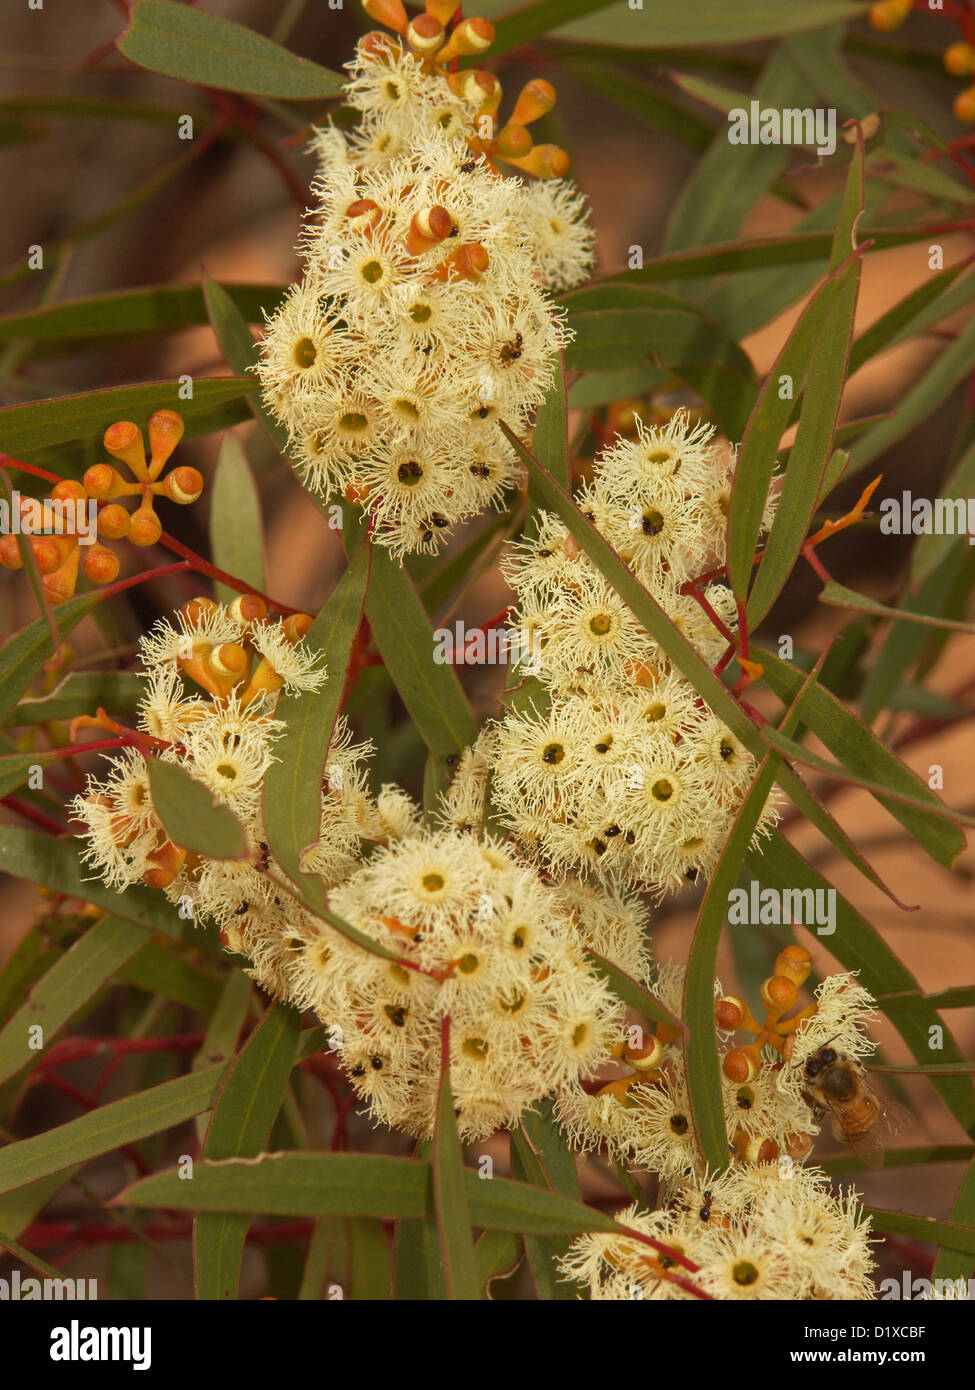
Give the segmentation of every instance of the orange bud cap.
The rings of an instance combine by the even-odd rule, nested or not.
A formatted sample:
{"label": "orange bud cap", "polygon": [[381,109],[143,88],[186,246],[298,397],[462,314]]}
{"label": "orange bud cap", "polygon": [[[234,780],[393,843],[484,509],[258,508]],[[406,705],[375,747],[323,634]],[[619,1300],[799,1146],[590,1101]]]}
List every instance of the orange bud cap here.
{"label": "orange bud cap", "polygon": [[740,1028],[748,1013],[747,1007],[742,999],[732,996],[723,996],[715,1002],[715,1025],[725,1031],[732,1032]]}
{"label": "orange bud cap", "polygon": [[171,471],[163,481],[161,490],[173,501],[182,504],[189,504],[196,501],[202,493],[204,485],[203,475],[197,469],[187,466],[181,466]]}
{"label": "orange bud cap", "polygon": [[92,583],[101,585],[114,581],[119,574],[120,564],[116,555],[105,547],[96,543],[86,549],[82,565],[85,574]]}
{"label": "orange bud cap", "polygon": [[526,128],[522,125],[511,122],[500,131],[497,138],[497,155],[506,160],[526,158],[531,151],[533,146],[532,137]]}
{"label": "orange bud cap", "polygon": [[262,621],[267,616],[268,608],[267,603],[257,595],[245,594],[236,597],[230,605],[230,614],[239,621],[248,624]]}
{"label": "orange bud cap", "polygon": [[83,482],[85,490],[89,496],[99,500],[120,495],[121,491],[127,486],[122,477],[110,464],[99,464],[91,467],[85,472]]}
{"label": "orange bud cap", "polygon": [[246,671],[248,666],[248,655],[238,643],[223,643],[208,654],[207,663],[217,675],[235,680],[240,679]]}
{"label": "orange bud cap", "polygon": [[510,119],[514,123],[527,125],[547,114],[556,104],[556,92],[552,84],[543,79],[534,79],[525,85],[520,94]]}
{"label": "orange bud cap", "polygon": [[301,640],[311,628],[314,620],[308,613],[298,613],[287,616],[282,625],[285,636],[289,642],[295,643]]}
{"label": "orange bud cap", "polygon": [[445,40],[444,26],[439,19],[427,13],[417,16],[408,26],[405,37],[412,50],[423,57],[430,56],[441,48]]}
{"label": "orange bud cap", "polygon": [[98,517],[98,529],[99,533],[109,539],[116,540],[125,537],[128,533],[130,522],[130,514],[124,507],[117,503],[112,503],[100,509]]}
{"label": "orange bud cap", "polygon": [[208,615],[212,614],[217,610],[218,606],[214,600],[204,595],[200,595],[186,602],[178,611],[189,627],[203,622]]}
{"label": "orange bud cap", "polygon": [[776,975],[763,981],[760,992],[763,1004],[771,1011],[781,1013],[792,1007],[796,1003],[797,993],[797,987],[793,981],[783,976]]}
{"label": "orange bud cap", "polygon": [[760,1069],[760,1059],[754,1047],[739,1047],[731,1050],[723,1059],[722,1068],[725,1075],[730,1080],[740,1085],[750,1082],[756,1077]]}
{"label": "orange bud cap", "polygon": [[75,480],[66,479],[59,482],[52,488],[50,496],[52,500],[65,501],[83,501],[87,495],[83,484]]}
{"label": "orange bud cap", "polygon": [[121,421],[113,424],[106,430],[103,441],[105,449],[113,456],[124,462],[138,479],[144,479],[147,475],[144,443],[142,433],[132,421]]}
{"label": "orange bud cap", "polygon": [[10,570],[18,570],[22,568],[22,559],[16,536],[9,534],[0,535],[0,565]]}
{"label": "orange bud cap", "polygon": [[356,199],[346,210],[346,216],[357,231],[368,232],[373,231],[382,219],[382,211],[373,199]]}
{"label": "orange bud cap", "polygon": [[30,543],[31,548],[37,568],[42,575],[53,574],[60,566],[63,558],[56,542],[52,538],[42,537],[40,538],[31,538]]}
{"label": "orange bud cap", "polygon": [[625,1060],[637,1071],[643,1072],[652,1070],[659,1066],[663,1056],[663,1045],[658,1037],[651,1036],[644,1047],[632,1047],[627,1045],[624,1054]]}

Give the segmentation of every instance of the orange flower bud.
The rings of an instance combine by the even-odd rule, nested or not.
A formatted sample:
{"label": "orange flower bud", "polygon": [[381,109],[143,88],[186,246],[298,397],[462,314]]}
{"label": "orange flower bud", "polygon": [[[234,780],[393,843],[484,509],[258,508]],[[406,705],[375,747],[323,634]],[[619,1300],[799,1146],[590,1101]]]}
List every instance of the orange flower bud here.
{"label": "orange flower bud", "polygon": [[747,1005],[740,998],[733,996],[723,996],[715,1002],[715,1023],[717,1027],[725,1031],[733,1032],[740,1028],[748,1013]]}
{"label": "orange flower bud", "polygon": [[486,270],[489,264],[489,256],[481,242],[463,244],[433,272],[431,279],[435,281],[446,281],[454,277],[475,280]]}
{"label": "orange flower bud", "polygon": [[159,486],[164,493],[173,501],[185,505],[196,501],[202,493],[204,482],[201,472],[193,467],[181,466],[171,471]]}
{"label": "orange flower bud", "polygon": [[722,1068],[726,1077],[737,1084],[742,1085],[754,1080],[760,1069],[760,1058],[759,1049],[753,1044],[731,1049],[723,1059]]}
{"label": "orange flower bud", "polygon": [[183,436],[185,424],[181,416],[173,410],[164,409],[153,413],[148,422],[148,429],[151,461],[149,470],[150,478],[156,479]]}
{"label": "orange flower bud", "polygon": [[101,585],[114,581],[118,576],[120,565],[118,558],[113,552],[98,543],[86,548],[82,566],[85,574],[92,583]]}
{"label": "orange flower bud", "polygon": [[556,93],[552,84],[543,79],[534,79],[525,85],[520,94],[510,119],[513,123],[527,125],[547,114],[556,104]]}
{"label": "orange flower bud", "polygon": [[808,977],[811,971],[811,957],[808,951],[798,945],[790,945],[781,952],[776,959],[775,966],[775,975],[789,979],[798,987],[802,985]]}
{"label": "orange flower bud", "polygon": [[943,57],[944,66],[948,72],[955,76],[963,76],[975,72],[975,47],[965,42],[959,42],[949,46],[944,52]]}
{"label": "orange flower bud", "polygon": [[412,220],[407,235],[407,245],[411,255],[415,256],[431,249],[449,236],[454,229],[453,219],[443,206],[434,206],[415,215]]}
{"label": "orange flower bud", "polygon": [[[129,421],[120,421],[111,425],[105,433],[103,441],[105,449],[114,457],[124,462],[138,479],[146,480],[148,476],[147,471],[144,444],[142,433],[134,423]],[[86,480],[86,487],[91,491]]]}
{"label": "orange flower bud", "polygon": [[400,0],[363,0],[363,9],[370,18],[402,35],[406,32],[408,25],[408,19],[406,11]]}
{"label": "orange flower bud", "polygon": [[230,614],[239,621],[245,623],[261,622],[267,616],[268,608],[266,602],[257,595],[245,594],[236,597],[230,605]]}
{"label": "orange flower bud", "polygon": [[953,110],[957,119],[968,124],[975,123],[975,85],[958,94],[955,98],[953,104]]}
{"label": "orange flower bud", "polygon": [[0,535],[0,565],[11,570],[18,570],[22,568],[22,559],[16,536],[9,534]]}
{"label": "orange flower bud", "polygon": [[763,981],[760,992],[763,1004],[771,1014],[779,1015],[785,1012],[795,1004],[797,996],[797,988],[793,981],[783,976],[776,975]]}
{"label": "orange flower bud", "polygon": [[167,840],[147,856],[152,867],[143,872],[143,879],[147,886],[154,888],[164,888],[171,884],[182,867],[186,859],[186,851]]}
{"label": "orange flower bud", "polygon": [[85,499],[86,491],[82,483],[75,480],[66,479],[60,481],[52,488],[50,496],[52,500],[65,501],[81,501]]}
{"label": "orange flower bud", "polygon": [[85,472],[83,481],[85,490],[89,496],[98,500],[124,495],[128,492],[129,486],[118,472],[109,464],[99,464],[91,467]]}
{"label": "orange flower bud", "polygon": [[506,160],[522,159],[528,156],[532,149],[532,137],[524,125],[509,122],[499,133],[497,137],[497,156]]}
{"label": "orange flower bud", "polygon": [[524,159],[512,159],[507,161],[530,175],[543,179],[564,177],[569,167],[569,158],[565,151],[555,145],[536,145]]}
{"label": "orange flower bud", "polygon": [[124,507],[117,503],[111,503],[100,510],[98,516],[98,530],[101,535],[113,540],[121,539],[127,535],[130,523],[130,514]]}
{"label": "orange flower bud", "polygon": [[408,26],[405,37],[412,50],[422,57],[430,57],[442,47],[446,37],[444,26],[438,18],[427,13],[417,16]]}
{"label": "orange flower bud", "polygon": [[161,523],[149,504],[143,504],[131,515],[128,538],[132,544],[139,547],[147,547],[157,543],[162,532],[162,527]]}
{"label": "orange flower bud", "polygon": [[427,14],[436,18],[445,27],[453,17],[459,6],[461,0],[426,0],[425,7]]}
{"label": "orange flower bud", "polygon": [[495,33],[493,25],[488,21],[478,16],[464,21],[454,29],[446,45],[441,49],[437,59],[439,65],[458,57],[479,55],[485,52],[494,41]]}
{"label": "orange flower bud", "polygon": [[51,537],[31,538],[29,542],[38,571],[43,575],[49,575],[54,573],[64,561],[65,556],[55,539]]}
{"label": "orange flower bud", "polygon": [[64,602],[74,594],[77,585],[79,566],[79,545],[74,545],[63,565],[52,574],[45,576],[42,587],[52,603]]}

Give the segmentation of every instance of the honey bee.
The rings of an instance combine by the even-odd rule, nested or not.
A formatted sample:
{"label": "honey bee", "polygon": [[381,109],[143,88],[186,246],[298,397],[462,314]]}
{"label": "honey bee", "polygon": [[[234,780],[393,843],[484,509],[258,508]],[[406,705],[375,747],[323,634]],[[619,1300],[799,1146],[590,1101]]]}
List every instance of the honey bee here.
{"label": "honey bee", "polygon": [[818,1121],[831,1111],[834,1138],[849,1143],[860,1158],[869,1168],[879,1168],[883,1165],[884,1138],[909,1132],[916,1128],[914,1116],[900,1105],[877,1093],[872,1087],[864,1069],[846,1054],[825,1044],[803,1062],[803,1075],[807,1085],[802,1094]]}

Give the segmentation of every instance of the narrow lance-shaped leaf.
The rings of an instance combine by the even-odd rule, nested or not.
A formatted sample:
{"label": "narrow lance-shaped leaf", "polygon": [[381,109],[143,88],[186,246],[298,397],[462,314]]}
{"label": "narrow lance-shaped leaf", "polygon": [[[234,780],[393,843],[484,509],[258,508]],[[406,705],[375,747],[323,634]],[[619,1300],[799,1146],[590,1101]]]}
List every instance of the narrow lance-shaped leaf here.
{"label": "narrow lance-shaped leaf", "polygon": [[[120,1205],[215,1211],[245,1211],[294,1216],[364,1215],[373,1217],[435,1219],[431,1165],[417,1160],[374,1154],[331,1154],[293,1152],[269,1155],[258,1164],[231,1161],[215,1164],[202,1160],[196,1164],[192,1185],[181,1179],[175,1168],[139,1180],[114,1199]],[[471,1170],[464,1170],[472,1225],[533,1234],[571,1234],[587,1230],[611,1232],[618,1230],[616,1223],[602,1212],[556,1194],[498,1176],[487,1182]]]}
{"label": "narrow lance-shaped leaf", "polygon": [[[203,282],[203,293],[207,313],[222,352],[234,372],[239,376],[247,373],[257,359],[257,345],[244,314],[227,289],[204,273]],[[280,453],[286,453],[288,438],[287,430],[277,422],[265,406],[259,394],[255,393],[248,396],[248,406]]]}
{"label": "narrow lance-shaped leaf", "polygon": [[372,571],[365,611],[388,672],[430,752],[440,761],[454,761],[463,748],[475,742],[478,729],[453,666],[436,662],[432,628],[421,601],[405,570],[392,558],[383,546],[372,546]]}
{"label": "narrow lance-shaped leaf", "polygon": [[[0,341],[28,340],[34,343],[63,346],[67,351],[82,340],[124,336],[151,335],[155,337],[207,322],[207,313],[202,290],[196,285],[160,286],[112,292],[44,306],[27,312],[0,316]],[[280,286],[230,283],[219,286],[247,322],[262,322],[264,311],[273,309],[283,294]]]}
{"label": "narrow lance-shaped leaf", "polygon": [[[929,812],[875,791],[878,799],[938,862],[950,865],[964,847],[964,837],[944,819],[940,801],[921,779],[909,769],[853,714],[829,691],[816,684],[810,689],[803,708],[803,719],[852,777],[900,794],[913,802],[928,803],[933,809]],[[763,648],[761,658],[765,680],[782,700],[793,700],[804,678],[800,671]]]}
{"label": "narrow lance-shaped leaf", "polygon": [[[215,564],[227,573],[261,591],[265,590],[263,530],[259,495],[246,454],[237,437],[229,433],[222,443],[210,493],[211,498],[209,528],[212,558]],[[238,595],[227,586],[217,583],[217,600],[229,604]]]}
{"label": "narrow lance-shaped leaf", "polygon": [[342,90],[342,76],[302,58],[240,24],[170,0],[137,0],[131,11],[130,25],[117,41],[118,48],[126,57],[143,68],[207,87],[282,99],[306,100],[335,96]]}
{"label": "narrow lance-shaped leaf", "polygon": [[854,246],[856,225],[863,208],[863,142],[859,139],[849,173],[829,265],[829,273],[838,276],[832,311],[816,342],[809,365],[798,428],[779,495],[777,508],[747,603],[747,621],[753,630],[767,613],[786,582],[799,555],[821,494],[845,381],[858,294],[862,259]]}
{"label": "narrow lance-shaped leaf", "polygon": [[[69,840],[59,840],[47,835],[12,826],[0,826],[0,871],[43,886],[68,898],[88,902],[153,931],[158,931],[178,940],[182,940],[189,924],[180,919],[175,908],[157,891],[136,884],[121,892],[91,877],[80,861],[76,845]],[[207,932],[196,932],[193,943],[200,948],[222,956],[220,945]]]}
{"label": "narrow lance-shaped leaf", "polygon": [[437,1115],[433,1143],[432,1163],[435,1210],[448,1295],[453,1299],[475,1300],[479,1297],[463,1154],[457,1128],[450,1078],[450,1019],[444,1018],[441,1039],[441,1071]]}
{"label": "narrow lance-shaped leaf", "polygon": [[234,401],[255,391],[258,384],[255,379],[234,376],[194,380],[192,397],[187,397],[179,380],[149,382],[137,385],[105,389],[26,404],[6,406],[0,410],[0,450],[18,456],[52,446],[83,440],[99,443],[106,429],[119,419],[144,419],[156,410],[167,408],[175,410],[188,421],[214,407]]}
{"label": "narrow lance-shaped leaf", "polygon": [[179,1124],[211,1107],[226,1068],[220,1065],[160,1085],[102,1106],[81,1117],[34,1137],[9,1144],[0,1151],[0,1194],[50,1174],[109,1152]]}
{"label": "narrow lance-shaped leaf", "polygon": [[833,314],[842,291],[844,270],[827,278],[807,305],[772,367],[760,392],[745,432],[737,462],[729,512],[727,536],[728,574],[736,594],[742,601],[747,593],[768,493],[783,433],[787,427],[809,371],[816,346]]}
{"label": "narrow lance-shaped leaf", "polygon": [[[741,805],[701,906],[688,959],[684,995],[684,1021],[690,1033],[685,1049],[688,1090],[697,1141],[703,1159],[711,1170],[722,1171],[730,1160],[716,1035],[713,988],[718,946],[728,910],[729,895],[735,885],[776,776],[777,758],[771,753],[761,761],[749,791]],[[792,730],[799,722],[806,690],[818,672],[814,669],[783,718],[783,727]]]}
{"label": "narrow lance-shaped leaf", "polygon": [[208,788],[198,781],[182,766],[151,758],[146,763],[154,810],[172,842],[182,848],[202,854],[214,859],[242,859],[247,853],[247,842],[242,826],[229,808],[217,802]]}
{"label": "narrow lance-shaped leaf", "polygon": [[[205,1157],[212,1160],[256,1156],[265,1147],[278,1112],[295,1057],[300,1021],[298,1011],[278,1003],[272,1005],[227,1073],[214,1107],[204,1146]],[[198,1298],[231,1299],[236,1296],[241,1258],[250,1216],[201,1213],[194,1224],[194,1260]]]}
{"label": "narrow lance-shaped leaf", "polygon": [[354,638],[361,619],[370,570],[370,547],[362,545],[354,552],[347,570],[304,638],[307,650],[322,652],[328,679],[316,690],[280,696],[275,715],[286,727],[275,745],[276,760],[265,774],[263,792],[265,821],[270,846],[279,864],[293,881],[320,901],[322,893],[314,891],[318,882],[301,872],[301,854],[320,838],[323,769],[340,705]]}
{"label": "narrow lance-shaped leaf", "polygon": [[30,1045],[30,1028],[40,1026],[46,1047],[70,1018],[86,1005],[124,963],[129,960],[146,944],[147,938],[144,928],[116,917],[108,916],[91,926],[30,991],[28,998],[0,1032],[0,1082],[5,1081],[38,1054]]}

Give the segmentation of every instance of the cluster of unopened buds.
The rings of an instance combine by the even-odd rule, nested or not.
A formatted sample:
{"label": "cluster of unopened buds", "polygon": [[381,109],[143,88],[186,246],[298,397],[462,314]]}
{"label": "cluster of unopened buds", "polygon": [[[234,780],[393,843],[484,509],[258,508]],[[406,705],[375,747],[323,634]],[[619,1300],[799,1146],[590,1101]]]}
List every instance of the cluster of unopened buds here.
{"label": "cluster of unopened buds", "polygon": [[[747,1003],[741,997],[724,995],[715,1002],[715,1020],[717,1028],[729,1033],[743,1031],[752,1035],[752,1042],[734,1047],[723,1056],[722,1068],[726,1079],[745,1089],[758,1077],[763,1068],[763,1047],[774,1048],[783,1058],[790,1057],[796,1030],[817,1013],[818,1005],[813,1003],[790,1015],[797,1002],[799,990],[811,972],[811,957],[804,948],[792,945],[784,949],[775,960],[775,973],[763,981],[760,990],[765,1019],[760,1022],[753,1017]],[[755,1162],[770,1162],[779,1157],[778,1147],[773,1139],[751,1139],[743,1130],[733,1136],[734,1145],[744,1157]],[[807,1133],[789,1135],[787,1146],[789,1155],[794,1159],[804,1158],[812,1148],[812,1136]]]}
{"label": "cluster of unopened buds", "polygon": [[[81,481],[66,479],[55,484],[47,500],[20,499],[22,531],[30,533],[28,541],[48,599],[55,604],[73,596],[81,573],[96,586],[111,583],[119,576],[120,563],[116,554],[100,541],[126,540],[141,549],[158,543],[163,527],[155,511],[156,498],[162,496],[183,506],[197,501],[205,484],[198,469],[182,465],[162,474],[185,429],[180,414],[166,409],[155,412],[148,421],[149,458],[142,431],[131,421],[116,422],[104,433],[104,449],[128,469],[132,482],[108,462],[89,467]],[[23,557],[16,534],[0,536],[0,564],[13,571],[22,567]],[[130,512],[118,499],[139,497],[138,508]]]}
{"label": "cluster of unopened buds", "polygon": [[[531,80],[523,89],[508,119],[501,123],[498,114],[503,95],[501,83],[493,73],[480,70],[448,71],[461,58],[483,56],[494,41],[495,29],[488,20],[477,16],[458,21],[448,35],[447,27],[460,8],[460,0],[426,0],[425,11],[411,20],[400,0],[363,0],[363,7],[369,17],[393,30],[428,71],[445,77],[451,91],[469,104],[477,134],[469,141],[472,152],[485,155],[490,162],[503,161],[537,178],[561,178],[568,172],[569,158],[565,151],[552,144],[535,144],[527,127],[546,115],[554,106],[557,94],[550,83],[542,79]],[[387,39],[379,32],[361,41],[365,51],[379,52]]]}
{"label": "cluster of unopened buds", "polygon": [[[953,5],[945,13],[945,17],[952,19],[961,27],[965,39],[952,43],[943,51],[944,68],[953,76],[971,79],[975,78],[975,14],[967,6]],[[878,0],[871,6],[868,16],[871,27],[885,33],[893,32],[903,25],[915,7],[912,0]],[[961,121],[975,124],[975,81],[956,96],[953,103],[954,115]]]}

